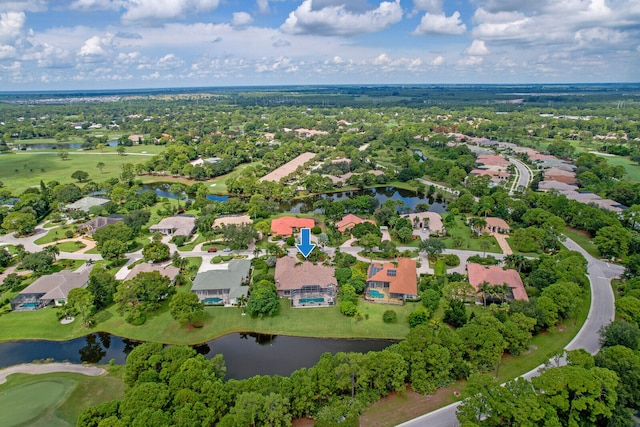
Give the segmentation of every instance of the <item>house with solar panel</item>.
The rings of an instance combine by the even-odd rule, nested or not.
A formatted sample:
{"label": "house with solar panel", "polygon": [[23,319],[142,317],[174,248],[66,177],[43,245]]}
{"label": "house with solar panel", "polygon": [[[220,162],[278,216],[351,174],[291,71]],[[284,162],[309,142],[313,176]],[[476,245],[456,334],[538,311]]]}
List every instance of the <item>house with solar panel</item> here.
{"label": "house with solar panel", "polygon": [[365,299],[372,302],[401,305],[408,299],[417,298],[418,294],[417,283],[417,265],[415,260],[408,258],[401,258],[395,263],[371,263],[368,270],[365,292],[364,293]]}

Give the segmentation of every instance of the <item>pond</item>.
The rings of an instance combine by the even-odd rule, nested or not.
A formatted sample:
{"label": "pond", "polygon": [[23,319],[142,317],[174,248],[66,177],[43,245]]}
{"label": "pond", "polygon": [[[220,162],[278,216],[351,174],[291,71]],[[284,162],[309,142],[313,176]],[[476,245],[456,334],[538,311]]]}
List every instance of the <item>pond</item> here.
{"label": "pond", "polygon": [[419,195],[412,191],[390,187],[378,187],[376,188],[326,194],[311,196],[286,202],[279,202],[280,212],[305,213],[319,213],[320,210],[314,209],[314,205],[318,200],[327,199],[336,201],[353,198],[364,195],[374,196],[379,201],[380,205],[389,199],[403,202],[407,210],[414,210],[418,204],[422,203],[430,205],[429,211],[439,213],[446,213],[447,202],[442,201],[438,201],[423,194]]}
{"label": "pond", "polygon": [[[352,352],[364,352],[381,350],[396,342],[392,340],[374,339],[327,339],[270,335],[249,333],[241,334],[235,333],[192,347],[209,359],[219,353],[223,355],[227,369],[227,379],[243,379],[258,375],[280,375],[287,376],[298,369],[315,365],[323,353]],[[39,340],[20,341],[0,343],[0,368],[22,363],[29,363],[35,360],[49,359],[58,362],[67,361],[75,363],[86,363],[106,364],[113,358],[117,364],[124,364],[127,355],[140,342],[103,333],[93,333],[81,338],[62,342]]]}
{"label": "pond", "polygon": [[[57,149],[62,150],[73,150],[82,148],[83,143],[69,143],[62,142],[58,143],[32,143],[34,144],[26,143],[14,143],[14,147],[18,148],[20,150],[24,150],[28,151],[35,150],[53,150]],[[112,140],[105,143],[106,146],[115,147],[119,144],[117,140]]]}

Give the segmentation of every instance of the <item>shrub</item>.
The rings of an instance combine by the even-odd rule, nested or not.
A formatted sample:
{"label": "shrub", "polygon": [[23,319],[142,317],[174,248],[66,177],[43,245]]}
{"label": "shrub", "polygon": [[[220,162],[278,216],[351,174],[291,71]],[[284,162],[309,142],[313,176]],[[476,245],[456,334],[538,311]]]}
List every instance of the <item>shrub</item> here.
{"label": "shrub", "polygon": [[317,226],[315,226],[311,229],[311,233],[315,235],[317,235],[321,233],[321,227]]}
{"label": "shrub", "polygon": [[173,244],[174,243],[178,246],[182,246],[184,245],[186,241],[186,237],[184,236],[176,236],[171,240],[173,240]]}
{"label": "shrub", "polygon": [[339,304],[339,308],[341,313],[346,316],[351,317],[355,316],[355,315],[357,311],[356,303],[355,305],[352,301],[346,300],[345,301],[341,301]]}
{"label": "shrub", "polygon": [[220,255],[216,255],[218,256],[214,256],[211,260],[211,263],[214,264],[221,263],[222,261],[222,257]]}
{"label": "shrub", "polygon": [[71,238],[75,235],[74,234],[72,230],[67,230],[65,233],[65,237],[67,238]]}
{"label": "shrub", "polygon": [[289,246],[293,246],[295,243],[295,238],[292,236],[288,236],[286,240],[286,244]]}
{"label": "shrub", "polygon": [[460,264],[460,260],[458,256],[454,254],[446,254],[444,255],[443,256],[443,260],[446,265],[450,267],[454,267],[459,265]]}
{"label": "shrub", "polygon": [[408,318],[407,316],[407,321],[410,327],[413,328],[419,325],[426,324],[428,321],[428,313],[424,310],[418,310],[409,314]]}
{"label": "shrub", "polygon": [[479,255],[473,255],[468,258],[468,262],[472,263],[476,263],[484,265],[497,265],[500,261],[494,257],[489,255],[485,257],[483,257]]}
{"label": "shrub", "polygon": [[397,321],[397,315],[395,311],[391,310],[386,310],[383,314],[383,322],[389,324],[398,322]]}

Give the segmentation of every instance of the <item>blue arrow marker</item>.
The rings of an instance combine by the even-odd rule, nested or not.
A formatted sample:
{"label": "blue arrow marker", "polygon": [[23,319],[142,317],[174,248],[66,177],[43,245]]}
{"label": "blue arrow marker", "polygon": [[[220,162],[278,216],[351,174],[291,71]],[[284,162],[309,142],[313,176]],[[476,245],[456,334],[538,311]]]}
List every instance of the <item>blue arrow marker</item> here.
{"label": "blue arrow marker", "polygon": [[301,243],[295,245],[300,252],[306,259],[316,245],[310,242],[310,228],[301,228]]}

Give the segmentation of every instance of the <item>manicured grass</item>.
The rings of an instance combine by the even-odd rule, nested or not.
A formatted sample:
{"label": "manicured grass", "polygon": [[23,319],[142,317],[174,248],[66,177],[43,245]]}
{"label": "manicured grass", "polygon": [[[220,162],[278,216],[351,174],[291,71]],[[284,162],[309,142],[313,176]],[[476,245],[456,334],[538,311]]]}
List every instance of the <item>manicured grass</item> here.
{"label": "manicured grass", "polygon": [[[0,341],[27,339],[67,340],[85,335],[90,332],[103,331],[119,336],[144,341],[155,341],[173,344],[192,344],[204,342],[232,332],[256,332],[285,335],[348,338],[383,338],[402,339],[409,330],[406,320],[407,315],[418,307],[414,304],[399,306],[360,302],[358,308],[364,317],[361,321],[341,315],[337,307],[308,308],[290,308],[288,300],[281,300],[281,312],[277,317],[261,319],[242,315],[238,308],[210,307],[204,309],[203,328],[188,330],[172,319],[169,313],[168,302],[164,302],[157,312],[149,313],[145,325],[133,326],[126,323],[113,306],[96,314],[96,326],[92,329],[87,329],[78,322],[63,326],[57,321],[55,309],[47,308],[34,312],[13,312],[0,316]],[[385,324],[382,320],[383,312],[388,309],[396,310],[399,321],[395,324]],[[178,292],[187,292],[189,286],[178,288]]]}
{"label": "manicured grass", "polygon": [[[502,252],[496,240],[493,236],[489,236],[481,238],[475,237],[468,225],[466,225],[463,218],[456,216],[456,222],[454,227],[447,228],[448,238],[442,239],[447,249],[459,249],[476,251],[481,253],[485,251],[481,246],[480,243],[485,238],[490,244],[489,248],[486,249],[486,253],[502,253]],[[459,248],[455,248],[453,242],[453,237],[457,236],[463,238],[463,245]]]}
{"label": "manicured grass", "polygon": [[65,373],[53,373],[38,375],[16,374],[9,376],[7,382],[0,386],[0,425],[6,426],[17,425],[66,427],[75,425],[80,412],[90,406],[94,406],[110,400],[123,398],[124,392],[124,384],[121,379],[109,374],[98,377],[91,377],[79,374]]}
{"label": "manicured grass", "polygon": [[[121,166],[126,163],[134,164],[146,161],[151,157],[138,155],[122,156],[111,154],[106,154],[106,149],[104,154],[96,151],[86,152],[69,151],[69,156],[67,160],[62,160],[58,154],[23,151],[0,155],[0,168],[3,172],[5,185],[14,191],[21,191],[28,187],[39,185],[41,180],[48,182],[53,180],[63,183],[76,183],[77,181],[71,178],[71,174],[78,169],[88,172],[90,179],[101,182],[109,178],[119,176],[121,172]],[[96,167],[99,162],[105,163],[102,172]]]}
{"label": "manicured grass", "polygon": [[60,252],[75,252],[80,250],[86,247],[86,246],[87,245],[82,242],[78,241],[68,241],[64,242],[60,242],[55,245],[59,248]]}
{"label": "manicured grass", "polygon": [[574,241],[581,247],[591,255],[596,258],[600,258],[600,254],[597,247],[592,241],[590,237],[584,232],[569,227],[565,227],[564,233],[567,237]]}
{"label": "manicured grass", "polygon": [[72,229],[70,225],[64,225],[66,226],[55,228],[50,230],[43,236],[34,241],[34,244],[41,245],[57,241],[58,240],[66,238],[65,232]]}
{"label": "manicured grass", "polygon": [[182,252],[190,252],[194,250],[195,246],[206,241],[206,240],[202,235],[198,234],[195,238],[192,238],[192,241],[182,246],[178,246],[178,250]]}
{"label": "manicured grass", "polygon": [[626,174],[624,178],[634,183],[640,182],[640,166],[636,163],[632,161],[628,157],[616,156],[598,156],[600,157],[604,157],[609,165],[614,166],[623,166],[625,170]]}

